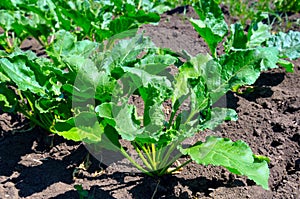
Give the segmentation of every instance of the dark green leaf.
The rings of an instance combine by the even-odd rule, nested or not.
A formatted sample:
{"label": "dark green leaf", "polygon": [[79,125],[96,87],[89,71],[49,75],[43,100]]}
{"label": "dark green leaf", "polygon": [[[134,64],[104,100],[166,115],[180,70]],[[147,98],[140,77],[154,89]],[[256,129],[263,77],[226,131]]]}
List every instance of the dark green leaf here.
{"label": "dark green leaf", "polygon": [[34,93],[38,93],[42,95],[46,94],[45,90],[36,80],[34,72],[27,66],[26,67],[26,62],[20,58],[17,58],[12,62],[5,58],[1,58],[3,59],[0,59],[0,64],[3,71],[5,71],[6,75],[10,77],[18,87],[18,89],[19,89],[24,91],[29,90]]}

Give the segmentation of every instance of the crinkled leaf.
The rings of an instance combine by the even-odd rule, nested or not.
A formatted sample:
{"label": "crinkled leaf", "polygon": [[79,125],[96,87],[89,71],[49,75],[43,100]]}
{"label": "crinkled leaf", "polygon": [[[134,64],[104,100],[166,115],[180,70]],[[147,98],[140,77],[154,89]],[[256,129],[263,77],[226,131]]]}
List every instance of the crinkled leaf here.
{"label": "crinkled leaf", "polygon": [[260,75],[260,71],[263,70],[276,67],[276,62],[278,61],[276,57],[276,50],[273,48],[259,48],[255,50],[239,50],[232,53],[221,56],[218,62],[214,61],[210,61],[208,64],[204,65],[203,72],[204,77],[207,82],[207,86],[212,98],[212,102],[215,102],[229,90],[234,87],[238,87],[244,85],[250,85],[254,83]]}
{"label": "crinkled leaf", "polygon": [[[203,74],[202,69],[206,67],[204,66],[212,59],[210,55],[206,55],[200,54],[195,57],[194,57],[188,62],[183,65],[179,68],[179,73],[176,75],[175,80],[174,89],[172,98],[172,102],[175,103],[175,101],[188,94],[190,91],[191,86],[187,83],[189,78],[193,78],[197,79],[199,77]],[[199,90],[198,90],[198,92],[204,92]]]}
{"label": "crinkled leaf", "polygon": [[181,152],[186,155],[187,154],[195,161],[199,164],[203,164],[206,165],[211,164],[217,166],[222,166],[226,168],[231,172],[237,174],[246,176],[250,179],[255,180],[256,184],[261,185],[264,189],[268,189],[269,168],[266,161],[262,160],[257,162],[258,159],[254,159],[254,155],[248,145],[242,141],[231,142],[231,140],[224,138],[211,137],[207,137],[206,142],[200,142],[193,146],[189,148],[185,149],[181,149]]}
{"label": "crinkled leaf", "polygon": [[121,108],[121,109],[114,117],[116,124],[116,129],[123,139],[130,141],[132,141],[139,135],[143,133],[144,129],[139,127],[141,126],[137,124],[136,124],[134,120],[135,111],[136,111],[134,106],[126,104]]}
{"label": "crinkled leaf", "polygon": [[159,85],[163,87],[171,87],[171,83],[167,78],[163,76],[153,75],[143,70],[136,68],[127,67],[123,67],[123,70],[128,73],[126,74],[131,77],[136,86],[136,88],[139,88],[141,86],[147,87],[149,85]]}
{"label": "crinkled leaf", "polygon": [[138,56],[142,52],[146,52],[150,49],[154,49],[156,48],[153,42],[148,38],[146,38],[141,35],[137,35],[131,39],[121,40],[118,42],[113,46],[111,51],[107,52],[106,56],[103,59],[99,67],[105,69],[106,72],[109,73],[115,69],[115,68],[125,66],[130,63],[136,61],[136,60]]}
{"label": "crinkled leaf", "polygon": [[169,98],[169,96],[168,87],[151,85],[149,85],[146,87],[139,88],[139,91],[144,102],[143,127],[144,125],[145,130],[144,131],[138,138],[139,141],[145,143],[153,143],[157,142],[160,136],[163,132],[164,125],[165,121],[165,116],[163,110],[164,109],[162,105],[165,100]]}
{"label": "crinkled leaf", "polygon": [[135,67],[140,68],[151,74],[157,74],[164,70],[167,67],[175,63],[177,60],[176,58],[170,55],[151,55],[144,58],[138,63],[135,66]]}
{"label": "crinkled leaf", "polygon": [[261,61],[260,67],[261,65],[261,71],[265,71],[269,69],[277,68],[279,67],[275,64],[278,62],[278,57],[279,53],[277,49],[273,47],[263,48],[259,47],[261,48],[257,48],[258,54],[259,52],[259,56],[262,60]]}
{"label": "crinkled leaf", "polygon": [[11,30],[12,26],[12,25],[15,21],[15,18],[9,13],[5,10],[0,10],[0,26],[6,29],[7,30]]}
{"label": "crinkled leaf", "polygon": [[61,56],[65,62],[66,61],[71,64],[77,63],[78,64],[82,64],[81,62],[85,63],[84,59],[86,59],[98,48],[99,44],[95,42],[89,41],[90,40],[77,41],[76,37],[69,32],[64,30],[59,30],[55,35],[56,37],[53,43],[51,48],[47,51],[49,55],[59,59],[60,59]]}
{"label": "crinkled leaf", "polygon": [[249,48],[253,48],[261,46],[261,44],[269,39],[271,35],[269,31],[270,29],[270,27],[268,25],[264,24],[261,22],[257,23],[253,23],[250,28],[248,34],[248,40],[247,47]]}
{"label": "crinkled leaf", "polygon": [[273,36],[267,41],[267,46],[272,47],[277,47],[280,53],[280,57],[283,58],[296,59],[300,57],[300,32],[292,31],[292,30],[287,33],[280,32],[275,35],[271,35]]}
{"label": "crinkled leaf", "polygon": [[69,55],[69,53],[74,47],[76,41],[76,37],[69,32],[64,30],[59,30],[55,35],[55,42],[51,45],[53,45],[51,51],[49,51],[49,54],[52,55],[52,51],[53,52],[55,56],[60,55]]}

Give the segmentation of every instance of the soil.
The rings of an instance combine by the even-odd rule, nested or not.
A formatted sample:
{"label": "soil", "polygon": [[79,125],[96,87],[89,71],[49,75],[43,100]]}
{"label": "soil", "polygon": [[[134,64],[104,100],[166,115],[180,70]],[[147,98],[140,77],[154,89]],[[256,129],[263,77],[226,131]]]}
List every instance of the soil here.
{"label": "soil", "polygon": [[[267,198],[300,198],[300,60],[295,60],[295,73],[286,73],[282,68],[263,73],[253,86],[253,92],[241,94],[229,93],[225,100],[228,107],[233,108],[238,112],[239,118],[238,122],[227,122],[215,130],[202,132],[199,139],[211,134],[230,138],[234,140],[245,140],[256,154],[267,156],[272,160],[269,165],[270,169],[269,190],[265,190],[247,178],[231,174],[227,170],[220,167],[204,166],[191,163],[178,174],[155,179],[140,173],[133,172],[126,164],[125,160],[105,166],[91,156],[87,156],[88,152],[83,144],[67,141],[57,136],[50,135],[38,128],[26,130],[28,121],[19,115],[10,115],[4,112],[0,116],[0,198],[26,198],[30,199],[51,198],[61,199],[78,198],[80,193],[85,193],[76,190],[73,185],[81,185],[91,198],[109,199],[114,198],[135,198],[139,199],[162,198],[216,198],[220,199],[239,198],[253,198],[258,199]],[[179,52],[184,49],[192,55],[209,52],[206,45],[186,19],[197,16],[191,8],[185,8],[180,8],[162,15],[159,25],[147,25],[141,28],[158,46],[169,48]],[[43,54],[42,50],[33,39],[24,42],[22,47]],[[182,157],[179,161],[183,162],[186,157]],[[84,162],[91,165],[82,166]]]}

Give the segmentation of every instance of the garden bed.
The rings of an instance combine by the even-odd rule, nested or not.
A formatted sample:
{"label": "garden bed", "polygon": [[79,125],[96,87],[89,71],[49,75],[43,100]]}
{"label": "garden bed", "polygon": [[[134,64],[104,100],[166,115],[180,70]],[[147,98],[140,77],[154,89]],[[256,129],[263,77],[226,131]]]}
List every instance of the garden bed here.
{"label": "garden bed", "polygon": [[[286,73],[284,69],[277,69],[262,74],[252,88],[253,92],[240,94],[230,93],[226,96],[227,107],[235,109],[240,119],[236,122],[227,122],[214,131],[206,131],[199,135],[199,139],[203,139],[208,135],[215,135],[229,138],[235,141],[240,139],[246,141],[255,153],[269,157],[271,161],[269,165],[270,169],[269,191],[257,186],[251,180],[231,174],[226,169],[219,167],[205,166],[191,163],[178,174],[165,176],[159,179],[155,179],[140,173],[130,172],[122,160],[107,167],[91,157],[92,165],[86,170],[79,168],[88,153],[83,144],[67,141],[57,136],[49,135],[38,127],[28,132],[19,132],[26,128],[27,121],[22,116],[3,113],[0,117],[1,130],[0,145],[0,198],[79,198],[79,193],[73,185],[82,185],[83,189],[88,191],[89,195],[94,198],[155,198],[272,198],[300,198],[300,156],[299,152],[300,146],[300,60],[294,61],[295,67],[295,73]],[[196,16],[191,8],[187,9],[187,14],[183,14],[184,9],[179,8],[172,12],[162,15],[159,25],[146,25],[140,29],[145,31],[145,35],[149,35],[157,46],[170,48],[175,51],[185,50],[192,55],[208,52],[206,45],[186,19]],[[32,49],[42,54],[42,50],[34,40],[27,40],[22,47],[26,49]],[[184,161],[183,157],[178,161]]]}

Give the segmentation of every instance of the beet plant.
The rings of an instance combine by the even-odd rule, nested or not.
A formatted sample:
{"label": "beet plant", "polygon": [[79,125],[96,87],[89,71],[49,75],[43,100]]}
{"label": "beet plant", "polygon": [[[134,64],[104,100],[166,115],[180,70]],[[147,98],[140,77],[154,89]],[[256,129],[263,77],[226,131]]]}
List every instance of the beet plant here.
{"label": "beet plant", "polygon": [[[176,58],[166,54],[160,55],[151,54],[154,49],[153,44],[148,43],[140,35],[128,40],[121,41],[114,46],[111,51],[107,51],[109,57],[99,54],[93,58],[79,59],[71,55],[63,58],[71,64],[82,65],[82,71],[78,73],[72,89],[73,107],[77,115],[67,120],[57,120],[53,127],[57,134],[76,141],[83,141],[95,151],[105,148],[121,152],[131,163],[144,173],[153,176],[159,176],[176,171],[193,160],[201,164],[210,164],[223,166],[233,173],[247,176],[266,189],[269,173],[267,159],[254,155],[248,145],[242,141],[233,142],[229,139],[210,136],[203,142],[197,142],[190,146],[183,145],[185,140],[206,129],[212,129],[226,120],[236,120],[237,116],[234,110],[220,107],[211,107],[216,102],[232,88],[243,85],[253,83],[258,77],[263,67],[268,67],[264,63],[275,65],[277,60],[269,60],[268,48],[261,48],[244,51],[240,51],[215,59],[209,55],[199,54],[183,64],[178,66],[178,71],[174,76],[165,72],[169,64],[178,64]],[[138,157],[134,157],[126,151],[119,140],[124,140],[130,143],[135,150]],[[141,98],[144,104],[142,108],[128,103],[132,95]],[[182,154],[190,156],[190,160],[177,164],[176,168],[170,169]],[[140,53],[147,53],[140,60],[134,61]],[[168,116],[163,110],[167,108],[171,109]],[[163,105],[167,101],[171,102],[169,106]],[[138,114],[138,109],[142,109],[142,114]],[[184,104],[188,104],[188,108],[184,109]],[[127,47],[120,51],[122,45]],[[101,60],[96,62],[100,56]]]}

